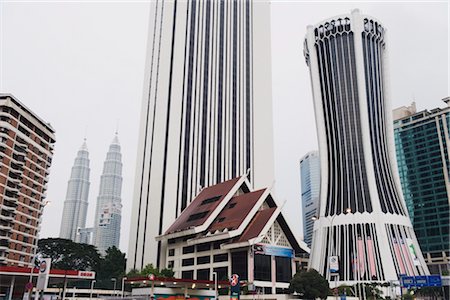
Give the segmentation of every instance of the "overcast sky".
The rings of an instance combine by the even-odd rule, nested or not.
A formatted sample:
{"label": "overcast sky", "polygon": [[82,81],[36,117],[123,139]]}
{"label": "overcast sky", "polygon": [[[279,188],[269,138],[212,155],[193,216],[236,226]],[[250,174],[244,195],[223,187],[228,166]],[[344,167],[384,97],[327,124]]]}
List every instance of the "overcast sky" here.
{"label": "overcast sky", "polygon": [[[128,242],[141,99],[150,1],[0,1],[0,92],[11,93],[55,128],[57,141],[51,170],[47,199],[52,202],[45,209],[41,237],[58,237],[68,178],[76,154],[86,135],[91,161],[91,184],[87,225],[92,226],[103,161],[118,124],[124,164],[123,173],[121,250],[126,251]],[[287,200],[284,210],[295,232],[302,235],[300,191],[299,160],[306,152],[317,149],[316,134],[309,75],[302,53],[302,47],[307,24],[314,24],[334,15],[349,13],[354,7],[380,20],[388,31],[392,106],[408,105],[415,99],[419,110],[443,106],[441,99],[449,94],[449,2],[374,2],[368,3],[273,1],[272,6],[272,62],[276,183],[276,195],[281,202]]]}

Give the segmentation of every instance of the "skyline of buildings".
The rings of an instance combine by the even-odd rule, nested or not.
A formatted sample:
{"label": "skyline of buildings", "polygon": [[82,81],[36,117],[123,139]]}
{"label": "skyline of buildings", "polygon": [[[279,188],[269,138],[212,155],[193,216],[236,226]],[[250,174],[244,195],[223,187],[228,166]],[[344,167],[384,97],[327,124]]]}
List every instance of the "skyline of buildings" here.
{"label": "skyline of buildings", "polygon": [[314,227],[313,240],[309,267],[316,269],[329,280],[339,284],[351,284],[367,281],[383,281],[398,280],[400,274],[413,275],[430,275],[413,230],[401,191],[394,151],[392,121],[389,98],[389,87],[387,65],[388,55],[385,28],[375,19],[355,9],[349,14],[335,16],[312,26],[308,26],[304,46],[304,55],[310,71],[318,136],[321,167],[320,213]]}
{"label": "skyline of buildings", "polygon": [[87,146],[86,139],[84,139],[83,143],[78,152],[71,170],[70,178],[67,185],[67,189],[61,221],[60,232],[59,237],[72,240],[73,242],[88,243],[87,235],[79,233],[79,230],[84,230],[86,227],[86,220],[89,202],[90,172],[90,167],[89,152]]}
{"label": "skyline of buildings", "polygon": [[449,223],[450,183],[449,179],[450,173],[449,146],[450,140],[449,135],[450,127],[450,96],[442,100],[448,105],[443,108],[436,108],[428,110],[416,111],[415,103],[408,107],[402,107],[394,110],[394,130],[398,167],[403,193],[415,233],[427,264],[432,274],[442,274],[449,271],[450,256]]}
{"label": "skyline of buildings", "polygon": [[42,119],[12,95],[0,93],[0,137],[1,141],[0,148],[0,266],[6,265],[13,266],[29,266],[36,251],[43,211],[46,204],[46,197],[47,185],[53,154],[55,139],[55,132],[51,125]]}
{"label": "skyline of buildings", "polygon": [[258,1],[181,1],[165,3],[151,2],[145,75],[134,192],[128,252],[127,269],[140,269],[149,263],[162,267],[166,265],[165,259],[166,241],[155,241],[155,237],[161,235],[204,187],[246,174],[253,188],[271,185],[274,179],[272,126],[271,71],[270,18],[270,4]]}
{"label": "skyline of buildings", "polygon": [[314,224],[314,217],[318,217],[318,215],[320,184],[320,160],[318,151],[310,151],[300,159],[300,169],[301,191],[301,198],[303,222],[303,238],[308,247],[311,247]]}
{"label": "skyline of buildings", "polygon": [[122,206],[121,202],[122,180],[122,159],[120,149],[120,145],[117,132],[109,148],[104,164],[100,182],[99,194],[97,198],[95,218],[93,232],[93,243],[101,254],[105,255],[107,249],[113,246],[119,248],[121,224],[121,216]]}

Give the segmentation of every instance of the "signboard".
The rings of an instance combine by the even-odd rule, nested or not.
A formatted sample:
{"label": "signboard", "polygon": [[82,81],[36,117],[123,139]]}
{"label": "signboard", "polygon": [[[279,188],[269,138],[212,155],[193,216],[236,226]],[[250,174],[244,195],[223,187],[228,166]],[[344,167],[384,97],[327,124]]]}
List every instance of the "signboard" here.
{"label": "signboard", "polygon": [[401,276],[401,286],[405,288],[418,287],[438,287],[442,286],[442,279],[440,275],[432,275],[430,276]]}
{"label": "signboard", "polygon": [[428,286],[427,276],[415,276],[415,286],[418,287],[423,287]]}
{"label": "signboard", "polygon": [[233,274],[230,278],[230,284],[231,300],[239,299],[240,291],[240,286],[239,277],[237,274]]}
{"label": "signboard", "polygon": [[339,272],[339,261],[338,256],[329,256],[329,270],[332,276],[333,275],[337,275]]}
{"label": "signboard", "polygon": [[294,253],[293,249],[289,248],[280,247],[269,245],[259,244],[255,244],[253,248],[255,254],[261,254],[274,256],[283,257],[287,257],[292,258],[294,257]]}
{"label": "signboard", "polygon": [[414,276],[401,276],[401,286],[407,288],[409,288],[415,286],[415,283]]}
{"label": "signboard", "polygon": [[406,240],[409,251],[412,259],[415,266],[420,266],[420,262],[416,254],[416,252],[413,243],[412,239],[407,238]]}
{"label": "signboard", "polygon": [[39,269],[39,273],[37,282],[36,289],[42,291],[46,289],[48,284],[49,275],[51,266],[51,259],[49,258],[45,258],[40,260]]}
{"label": "signboard", "polygon": [[80,277],[84,279],[95,279],[95,277],[96,273],[92,271],[78,271],[78,277]]}
{"label": "signboard", "polygon": [[428,278],[428,286],[435,287],[441,287],[442,285],[442,279],[440,275],[430,275],[432,276],[427,276]]}

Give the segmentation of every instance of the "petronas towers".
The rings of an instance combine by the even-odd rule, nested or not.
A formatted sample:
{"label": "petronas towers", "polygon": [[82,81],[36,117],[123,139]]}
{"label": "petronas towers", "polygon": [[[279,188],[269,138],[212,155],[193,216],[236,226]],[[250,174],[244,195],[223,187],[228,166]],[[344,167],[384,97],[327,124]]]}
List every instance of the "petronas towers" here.
{"label": "petronas towers", "polygon": [[107,249],[113,246],[119,247],[122,203],[121,203],[122,171],[121,150],[117,132],[110,146],[103,167],[100,183],[99,193],[97,199],[94,227],[86,228],[86,219],[88,208],[88,199],[90,183],[89,178],[90,169],[89,166],[89,153],[85,140],[78,153],[74,163],[68,185],[61,224],[60,235],[61,238],[69,239],[75,242],[88,243],[95,245],[101,254],[105,254]]}

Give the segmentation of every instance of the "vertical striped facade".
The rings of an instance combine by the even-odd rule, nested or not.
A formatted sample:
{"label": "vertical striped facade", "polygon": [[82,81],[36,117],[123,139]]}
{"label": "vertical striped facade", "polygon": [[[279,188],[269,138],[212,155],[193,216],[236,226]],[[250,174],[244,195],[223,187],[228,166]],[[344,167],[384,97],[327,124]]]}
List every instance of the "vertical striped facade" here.
{"label": "vertical striped facade", "polygon": [[155,237],[162,234],[202,188],[248,173],[248,178],[255,187],[270,185],[273,179],[272,111],[271,106],[270,8],[268,3],[232,0],[188,1],[160,1],[151,2],[147,63],[144,94],[142,107],[139,145],[127,269],[142,268],[149,262],[165,268],[165,245],[155,241]]}
{"label": "vertical striped facade", "polygon": [[[386,30],[377,20],[360,14],[359,10],[355,10],[349,15],[338,16],[324,21],[315,26],[309,26],[305,42],[304,55],[310,68],[319,141],[321,173],[320,213],[314,229],[310,266],[318,270],[330,280],[351,284],[355,282],[398,280],[400,274],[421,275],[429,273],[422,256],[403,199],[395,159],[391,113],[389,106],[389,88],[387,78],[387,53]],[[329,259],[338,256],[339,267],[337,272],[331,273]]]}

